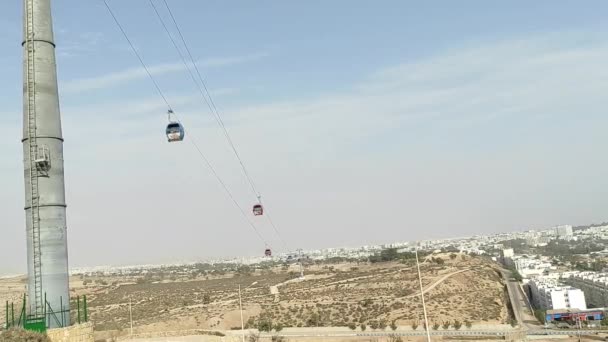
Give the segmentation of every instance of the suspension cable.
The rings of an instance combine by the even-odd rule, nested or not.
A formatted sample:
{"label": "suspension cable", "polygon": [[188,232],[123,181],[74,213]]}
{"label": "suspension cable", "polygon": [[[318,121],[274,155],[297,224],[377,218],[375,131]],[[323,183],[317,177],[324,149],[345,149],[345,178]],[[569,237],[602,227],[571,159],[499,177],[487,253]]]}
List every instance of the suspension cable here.
{"label": "suspension cable", "polygon": [[194,75],[186,61],[185,57],[179,48],[177,44],[173,38],[169,30],[161,16],[157,8],[152,0],[149,0],[149,3],[171,41],[174,47],[178,53],[183,64],[186,69],[191,77],[192,81],[196,84],[199,91],[204,100],[211,109],[211,106],[198,83]]}
{"label": "suspension cable", "polygon": [[167,99],[162,91],[160,87],[154,78],[135,47],[131,41],[106,0],[103,1],[108,11],[112,17],[114,21],[120,30],[122,34],[141,64],[159,94],[169,109],[169,110],[173,110],[172,109]]}
{"label": "suspension cable", "polygon": [[[224,123],[220,113],[201,73],[174,15],[166,0],[162,0],[169,14],[192,65],[198,77],[198,81],[185,60],[185,58],[178,46],[153,2],[153,0],[149,0],[150,4],[157,16],[173,45],[177,51],[193,81],[198,89],[201,95],[221,129],[230,146],[233,153],[237,159],[255,197],[260,201],[261,196],[252,178],[239,154],[237,149]],[[274,222],[271,218],[266,207],[265,214],[275,233],[282,243],[287,250],[287,245],[280,233]]]}
{"label": "suspension cable", "polygon": [[224,134],[246,177],[256,198],[260,194],[255,185],[237,150],[237,149],[226,128],[219,112],[204,80],[195,60],[172,11],[166,0],[162,0],[167,9],[173,23],[183,44],[191,62],[203,87],[205,92],[210,99],[207,103],[219,126],[221,127]]}
{"label": "suspension cable", "polygon": [[[228,196],[229,197],[245,219],[249,225],[264,244],[268,247],[268,244],[254,224],[248,217],[244,210],[238,203],[209,160],[205,156],[192,136],[189,140],[193,145],[202,159],[220,184]],[[134,46],[106,0],[103,0],[104,4],[130,46],[132,50],[137,57],[140,63],[145,70],[148,76],[154,85],[157,91],[167,106],[169,111],[176,117],[177,121],[181,124],[179,117],[174,112],[167,98],[157,82],[154,78],[143,60],[143,59]]]}

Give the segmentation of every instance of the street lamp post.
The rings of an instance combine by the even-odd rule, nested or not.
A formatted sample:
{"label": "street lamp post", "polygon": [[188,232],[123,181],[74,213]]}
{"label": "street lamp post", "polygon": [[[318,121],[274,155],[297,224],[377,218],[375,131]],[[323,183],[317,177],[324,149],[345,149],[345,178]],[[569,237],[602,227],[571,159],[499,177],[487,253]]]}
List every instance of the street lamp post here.
{"label": "street lamp post", "polygon": [[420,288],[421,296],[422,303],[424,316],[426,332],[427,334],[427,342],[431,342],[430,333],[430,326],[429,328],[427,313],[425,304],[423,287],[421,278],[421,274],[418,256],[418,245],[416,245],[415,252],[417,269]]}
{"label": "street lamp post", "polygon": [[242,338],[242,342],[245,342],[244,322],[243,318],[242,301],[241,292],[241,288],[240,283],[238,288],[239,298],[239,306],[240,310],[241,326]]}

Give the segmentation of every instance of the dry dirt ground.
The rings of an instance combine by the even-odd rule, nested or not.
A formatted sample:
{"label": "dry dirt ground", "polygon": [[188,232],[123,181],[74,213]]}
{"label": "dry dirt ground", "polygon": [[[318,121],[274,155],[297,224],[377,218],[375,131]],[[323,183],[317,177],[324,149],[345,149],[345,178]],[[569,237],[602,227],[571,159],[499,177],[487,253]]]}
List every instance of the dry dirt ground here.
{"label": "dry dirt ground", "polygon": [[[160,281],[147,281],[134,277],[72,277],[70,286],[72,296],[87,294],[91,318],[99,338],[127,334],[129,327],[129,300],[131,304],[134,333],[194,329],[227,330],[241,328],[239,305],[238,286],[242,288],[242,301],[245,323],[254,328],[262,319],[284,327],[329,326],[356,325],[359,332],[363,323],[370,330],[375,326],[389,325],[393,322],[398,326],[408,327],[422,320],[423,315],[416,269],[412,260],[402,262],[360,263],[344,263],[306,266],[304,280],[297,278],[298,265],[244,273],[228,273],[221,276],[202,276]],[[443,259],[444,263],[440,264],[427,260],[421,266],[423,288],[430,322],[441,324],[447,321],[471,321],[474,328],[480,328],[484,325],[507,324],[508,318],[505,289],[499,274],[493,265],[484,259],[462,255],[452,259],[448,254],[434,255]],[[24,279],[0,279],[0,297],[2,301],[19,299],[25,284]],[[0,317],[4,321],[2,309]]]}
{"label": "dry dirt ground", "polygon": [[0,303],[1,307],[0,314],[0,326],[4,326],[6,317],[6,302],[14,303],[14,310],[17,311],[22,304],[23,293],[24,294],[26,290],[26,276],[20,276],[18,277],[10,277],[0,278]]}

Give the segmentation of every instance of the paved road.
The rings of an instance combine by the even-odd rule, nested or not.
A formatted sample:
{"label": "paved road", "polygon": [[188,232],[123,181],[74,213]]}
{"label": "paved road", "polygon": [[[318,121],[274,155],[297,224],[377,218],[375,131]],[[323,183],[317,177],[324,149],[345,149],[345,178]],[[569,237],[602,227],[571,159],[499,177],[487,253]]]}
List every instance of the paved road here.
{"label": "paved road", "polygon": [[[606,334],[608,330],[578,330],[572,329],[556,330],[536,329],[532,330],[524,329],[514,329],[507,326],[503,329],[493,329],[433,330],[430,332],[431,336],[505,336],[516,337],[523,339],[524,334],[530,336],[555,335],[568,336]],[[426,331],[422,329],[406,331],[383,331],[367,332],[344,330],[344,328],[329,327],[327,328],[298,328],[291,331],[282,331],[279,335],[293,338],[297,337],[318,338],[371,337],[406,336],[426,336]],[[126,339],[120,340],[144,342],[142,341],[168,342],[200,342],[206,340],[204,336],[198,335],[192,335],[188,336],[162,337],[154,337]],[[226,335],[226,341],[240,341],[242,336],[240,331],[223,331]],[[262,337],[270,338],[278,333],[261,333]],[[249,330],[245,330],[246,336],[249,334]]]}
{"label": "paved road", "polygon": [[501,270],[502,275],[507,287],[508,292],[514,315],[519,325],[523,327],[524,323],[522,317],[522,300],[520,296],[519,297],[519,292],[518,285],[516,281],[511,281],[511,272],[507,270]]}
{"label": "paved road", "polygon": [[[516,329],[512,330],[461,330],[457,331],[453,330],[444,331],[440,330],[430,332],[431,336],[503,336],[521,333],[528,336],[533,335],[537,336],[540,335],[568,335],[572,336],[581,335],[587,335],[606,334],[608,331],[604,330],[577,330],[573,329],[563,330],[527,330]],[[368,333],[362,332],[354,334],[340,335],[341,336],[374,336],[378,337],[385,336],[426,336],[426,331],[397,332],[374,332]],[[337,335],[323,335],[326,336],[339,336]]]}
{"label": "paved road", "polygon": [[538,320],[534,315],[534,313],[526,295],[520,283],[516,283],[515,293],[518,298],[520,310],[520,315],[523,321],[524,327],[530,330],[544,329],[544,327]]}
{"label": "paved road", "polygon": [[529,308],[528,303],[520,285],[517,281],[511,279],[511,272],[503,269],[501,272],[505,281],[514,313],[516,319],[519,325],[525,329],[532,330],[543,329],[542,325],[538,322]]}
{"label": "paved road", "polygon": [[[399,331],[393,332],[393,331],[369,332],[330,332],[324,333],[320,331],[307,333],[302,332],[294,333],[281,333],[280,335],[288,337],[307,337],[311,336],[322,337],[341,337],[364,336],[374,337],[397,336],[426,336],[426,331],[422,329],[414,331]],[[431,336],[504,336],[515,332],[516,330],[512,329],[510,330],[432,330],[430,333]]]}

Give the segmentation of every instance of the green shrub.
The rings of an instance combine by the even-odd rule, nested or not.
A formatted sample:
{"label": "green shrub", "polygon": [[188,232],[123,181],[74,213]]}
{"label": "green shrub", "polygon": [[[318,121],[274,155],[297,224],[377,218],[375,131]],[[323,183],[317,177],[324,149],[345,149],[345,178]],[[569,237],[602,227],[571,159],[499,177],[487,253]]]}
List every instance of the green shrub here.
{"label": "green shrub", "polygon": [[11,329],[0,333],[0,342],[50,342],[50,339],[44,334],[39,333],[25,330],[21,329]]}

